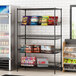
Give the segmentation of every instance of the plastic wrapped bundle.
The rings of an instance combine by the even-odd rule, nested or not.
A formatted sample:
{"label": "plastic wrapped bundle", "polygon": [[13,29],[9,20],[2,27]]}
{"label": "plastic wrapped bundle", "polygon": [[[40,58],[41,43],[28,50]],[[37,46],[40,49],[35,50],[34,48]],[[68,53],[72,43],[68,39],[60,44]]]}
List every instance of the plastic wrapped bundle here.
{"label": "plastic wrapped bundle", "polygon": [[36,57],[22,57],[21,60],[21,66],[35,66],[36,64]]}

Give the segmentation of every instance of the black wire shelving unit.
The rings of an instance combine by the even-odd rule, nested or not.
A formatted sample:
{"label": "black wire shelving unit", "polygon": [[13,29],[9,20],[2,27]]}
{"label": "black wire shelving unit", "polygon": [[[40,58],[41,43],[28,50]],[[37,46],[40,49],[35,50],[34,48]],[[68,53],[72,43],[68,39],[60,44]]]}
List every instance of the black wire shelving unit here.
{"label": "black wire shelving unit", "polygon": [[[51,53],[50,54],[50,55],[53,54],[54,56],[54,66],[53,64],[54,74],[55,74],[57,69],[57,65],[60,64],[60,70],[62,70],[62,9],[60,8],[17,8],[17,72],[19,68],[19,65],[20,67],[18,60],[19,62],[19,54],[20,52],[21,54],[20,49],[18,46],[19,41],[18,43],[19,39],[24,39],[25,41],[25,46],[26,44],[26,40],[30,39],[31,40],[53,40],[54,41],[54,45],[56,48],[56,40],[59,40],[60,38],[60,49],[58,49],[54,48],[55,52],[54,50],[54,53]],[[33,11],[38,10],[42,10],[40,11],[47,10],[54,11],[54,25],[48,27],[54,27],[54,35],[38,35],[34,34],[30,35],[32,34],[27,34],[26,31],[27,24],[25,27],[25,34],[24,35],[20,35],[18,34],[19,28],[18,26],[21,25],[21,21],[18,20],[19,18],[18,12],[21,11],[25,11],[25,16],[27,16],[27,15],[26,11],[29,10],[31,11],[32,9]],[[60,12],[60,21],[59,25],[55,25],[55,21],[56,11],[59,10]],[[58,64],[56,61],[56,54],[57,54],[60,53],[60,61]],[[56,27],[59,26],[60,28],[60,35],[56,35]],[[49,54],[49,53],[33,53],[34,54]],[[28,53],[22,52],[25,53],[25,57],[26,55]],[[50,66],[47,68],[52,68]],[[38,27],[41,25],[37,25]],[[31,25],[30,27],[32,27]],[[28,27],[29,27],[29,26],[28,25]],[[43,26],[42,25],[42,27],[43,27]],[[46,27],[47,27],[47,26],[46,25]],[[38,68],[38,67],[37,66],[37,68]]]}

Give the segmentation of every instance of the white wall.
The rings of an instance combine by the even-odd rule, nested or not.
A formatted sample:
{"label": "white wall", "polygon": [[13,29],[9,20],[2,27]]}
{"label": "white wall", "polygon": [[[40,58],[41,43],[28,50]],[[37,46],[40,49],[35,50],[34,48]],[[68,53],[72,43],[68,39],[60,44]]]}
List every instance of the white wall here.
{"label": "white wall", "polygon": [[[5,5],[7,4],[17,6],[27,8],[27,7],[31,8],[29,7],[33,8],[31,7],[35,8],[33,7],[37,8],[36,7],[42,8],[42,7],[46,8],[49,7],[47,8],[57,7],[62,8],[62,17],[63,15],[62,19],[63,17],[62,23],[63,21],[62,25],[63,23],[62,27],[63,25],[62,29],[63,27],[63,33],[62,31],[63,35],[63,42],[65,38],[66,39],[69,39],[70,37],[70,5],[74,5],[73,4],[75,5],[76,4],[76,0],[0,0],[0,4],[4,4],[2,5],[6,4]],[[59,59],[59,58],[58,57],[58,59]]]}
{"label": "white wall", "polygon": [[[70,29],[69,31],[70,26],[69,28],[70,24],[69,25],[70,21],[69,23],[70,19],[70,14],[69,16],[70,10],[70,5],[71,5],[75,4],[76,0],[0,0],[0,4],[7,4],[17,6],[25,7],[25,8],[29,7],[33,8],[31,7],[41,7],[39,8],[46,7],[51,7],[49,8],[54,7],[58,7],[62,8],[63,12],[63,22],[62,20],[63,24],[63,38],[69,38],[69,33]],[[66,29],[66,27],[67,27],[67,28]],[[65,31],[64,32],[64,30],[65,30]]]}

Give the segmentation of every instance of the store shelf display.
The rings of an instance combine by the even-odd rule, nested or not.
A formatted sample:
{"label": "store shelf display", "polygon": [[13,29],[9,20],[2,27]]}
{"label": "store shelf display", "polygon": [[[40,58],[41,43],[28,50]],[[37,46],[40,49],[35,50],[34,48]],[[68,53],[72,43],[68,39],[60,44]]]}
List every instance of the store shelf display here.
{"label": "store shelf display", "polygon": [[[31,58],[34,56],[31,56],[31,54],[44,54],[44,55],[47,54],[51,55],[52,53],[54,56],[54,60],[53,65],[54,73],[56,73],[56,66],[57,66],[61,68],[60,71],[62,68],[62,9],[60,8],[17,8],[17,60],[17,64],[21,62],[18,62],[19,61],[19,57],[20,57],[18,53],[24,53],[25,55],[24,59],[26,56],[27,58],[27,53],[28,55],[29,53]],[[45,27],[43,26],[50,27],[52,26],[54,28],[53,33],[54,33],[53,35],[50,31],[49,35],[43,34],[45,35],[41,34],[36,34],[36,33],[34,34],[30,34],[26,32],[28,26],[29,28],[35,26],[37,27],[38,26]],[[26,41],[28,40],[46,40],[46,41],[48,40],[53,41],[54,44],[47,45],[45,44],[46,45],[42,45],[38,44],[40,45],[34,44],[30,45],[30,44],[27,45]],[[36,9],[38,11],[46,11],[44,10],[51,12],[49,11],[54,11],[53,14],[55,14],[51,16],[51,13],[49,16],[47,13],[44,15],[27,15],[28,10],[31,11],[33,10],[35,13]],[[46,67],[50,68],[49,64],[50,64],[47,58],[43,58],[39,60],[43,60],[42,61],[40,64],[36,65],[36,68],[38,65],[39,69],[41,67]],[[60,61],[59,65],[57,64],[56,63],[56,54],[57,54],[60,53]],[[20,34],[19,30],[21,26],[22,27],[24,26],[25,29],[23,30],[25,31],[24,34]],[[60,43],[59,48],[56,48],[56,42],[58,39]],[[56,29],[57,31],[56,27],[59,26],[60,30],[59,29],[59,34],[56,34]],[[22,45],[18,42],[21,41],[23,40],[26,42],[24,42],[25,44],[21,46],[19,45]],[[19,14],[19,11],[24,11],[24,14],[26,14],[22,16],[22,12],[20,16]],[[59,14],[61,15],[57,16],[56,14],[56,10],[57,11],[61,12]],[[17,72],[18,70],[20,65],[22,64],[18,65],[17,66]],[[24,61],[26,62],[25,58]],[[46,61],[43,61],[44,59]],[[38,59],[37,56],[36,58]],[[27,65],[22,65],[25,66]],[[47,61],[47,65],[46,63]],[[41,64],[42,63],[44,64]]]}
{"label": "store shelf display", "polygon": [[75,55],[76,51],[75,42],[74,44],[75,40],[71,40],[67,39],[64,41],[67,41],[63,43],[63,71],[76,71],[76,53]]}

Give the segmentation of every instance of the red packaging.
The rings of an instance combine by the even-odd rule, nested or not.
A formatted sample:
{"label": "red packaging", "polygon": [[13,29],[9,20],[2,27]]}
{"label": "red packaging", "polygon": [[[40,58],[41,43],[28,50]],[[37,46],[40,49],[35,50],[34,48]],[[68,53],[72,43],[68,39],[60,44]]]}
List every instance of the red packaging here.
{"label": "red packaging", "polygon": [[21,65],[24,66],[35,66],[36,64],[36,57],[22,57],[21,60]]}
{"label": "red packaging", "polygon": [[37,58],[37,64],[48,64],[48,59],[46,58]]}
{"label": "red packaging", "polygon": [[[55,16],[49,16],[48,23],[48,25],[57,25],[58,20],[58,16],[54,17]],[[55,24],[54,22],[55,19]]]}
{"label": "red packaging", "polygon": [[40,49],[40,45],[34,45],[34,53],[40,53],[41,47]]}
{"label": "red packaging", "polygon": [[24,64],[25,62],[25,57],[22,57],[21,60],[21,64]]}
{"label": "red packaging", "polygon": [[32,45],[27,46],[26,44],[26,50],[25,48],[27,54],[28,53],[32,53],[33,51],[33,45]]}

